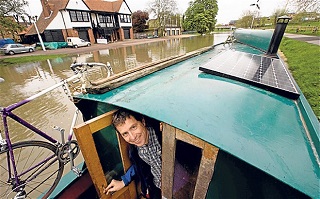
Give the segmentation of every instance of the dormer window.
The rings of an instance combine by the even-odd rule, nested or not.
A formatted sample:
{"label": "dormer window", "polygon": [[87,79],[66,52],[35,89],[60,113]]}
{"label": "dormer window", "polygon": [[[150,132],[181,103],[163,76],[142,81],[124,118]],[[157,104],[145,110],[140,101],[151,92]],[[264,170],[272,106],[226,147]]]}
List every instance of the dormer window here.
{"label": "dormer window", "polygon": [[120,22],[123,23],[131,23],[131,16],[129,15],[121,14],[120,17]]}

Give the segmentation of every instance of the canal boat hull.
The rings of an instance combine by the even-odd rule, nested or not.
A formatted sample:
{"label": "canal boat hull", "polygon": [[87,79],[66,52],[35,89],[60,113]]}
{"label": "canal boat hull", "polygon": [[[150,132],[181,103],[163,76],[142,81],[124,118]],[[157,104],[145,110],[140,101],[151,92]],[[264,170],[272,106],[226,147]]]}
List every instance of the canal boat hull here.
{"label": "canal boat hull", "polygon": [[[237,52],[275,59],[285,65],[281,59],[273,54],[269,56],[265,45],[260,46],[252,44],[248,45],[248,40],[241,41],[242,34],[250,33],[255,34],[255,30],[246,30],[247,33],[235,33],[241,35],[238,42],[234,37],[227,43],[222,43],[209,49],[204,49],[193,54],[187,59],[174,58],[163,67],[148,74],[142,73],[139,78],[135,78],[111,88],[107,80],[99,85],[88,88],[91,93],[76,96],[76,105],[82,112],[86,123],[75,128],[76,135],[91,177],[85,179],[92,182],[85,190],[92,190],[92,185],[96,195],[101,198],[108,198],[102,192],[104,187],[111,178],[119,178],[130,165],[125,157],[125,143],[119,138],[111,125],[105,127],[106,123],[110,124],[110,118],[112,111],[120,107],[135,111],[164,124],[163,141],[163,166],[162,193],[165,198],[179,197],[196,198],[200,196],[204,198],[315,198],[319,198],[319,148],[319,123],[295,81],[289,76],[296,94],[292,97],[234,79],[205,72],[198,67],[210,67],[225,60],[216,59],[222,52]],[[198,154],[184,159],[188,168],[195,168],[187,176],[189,180],[178,190],[174,190],[176,181],[172,174],[175,172],[174,160],[175,156],[182,156],[186,151],[179,154],[179,147],[180,142],[190,146],[190,154]],[[136,194],[132,187],[122,192],[117,193],[111,198],[119,198],[132,197]],[[271,41],[272,34],[259,34],[263,40]],[[66,186],[59,189],[67,192],[72,189]],[[62,192],[55,195],[58,199]]]}

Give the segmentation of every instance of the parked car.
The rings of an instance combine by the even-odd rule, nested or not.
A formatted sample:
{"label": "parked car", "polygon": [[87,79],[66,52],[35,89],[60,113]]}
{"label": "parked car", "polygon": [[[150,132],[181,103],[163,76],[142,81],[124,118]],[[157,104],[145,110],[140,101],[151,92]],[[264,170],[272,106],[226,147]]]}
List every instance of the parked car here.
{"label": "parked car", "polygon": [[91,46],[91,43],[82,39],[81,39],[78,37],[67,37],[68,46],[71,47],[77,48],[80,47],[87,46]]}
{"label": "parked car", "polygon": [[12,55],[17,53],[34,52],[35,50],[36,49],[32,46],[27,46],[20,44],[5,44],[1,49],[1,51],[2,53]]}

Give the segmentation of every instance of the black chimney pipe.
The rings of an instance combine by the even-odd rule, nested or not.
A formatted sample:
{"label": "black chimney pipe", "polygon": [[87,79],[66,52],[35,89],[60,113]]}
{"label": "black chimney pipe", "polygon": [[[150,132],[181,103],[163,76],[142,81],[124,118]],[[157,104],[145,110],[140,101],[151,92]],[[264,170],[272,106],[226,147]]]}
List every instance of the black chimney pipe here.
{"label": "black chimney pipe", "polygon": [[291,18],[291,17],[286,16],[282,16],[283,17],[279,17],[277,20],[276,28],[275,29],[271,40],[268,48],[267,55],[272,56],[276,56],[281,41],[288,23]]}

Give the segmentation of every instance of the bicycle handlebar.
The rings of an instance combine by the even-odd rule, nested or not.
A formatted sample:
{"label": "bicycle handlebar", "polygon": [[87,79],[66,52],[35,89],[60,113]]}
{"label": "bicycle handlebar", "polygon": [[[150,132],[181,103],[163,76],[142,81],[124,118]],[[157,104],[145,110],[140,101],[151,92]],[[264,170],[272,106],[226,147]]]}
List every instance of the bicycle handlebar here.
{"label": "bicycle handlebar", "polygon": [[76,74],[50,87],[45,89],[34,95],[29,97],[26,99],[14,104],[10,105],[7,107],[6,108],[7,111],[11,111],[19,107],[28,102],[33,100],[38,97],[56,88],[61,86],[66,83],[69,82],[73,81],[74,79],[78,79],[82,77],[83,72],[86,71],[86,68],[82,66],[87,66],[91,67],[96,66],[101,66],[105,67],[110,65],[108,63],[108,65],[101,63],[97,63],[93,62],[91,63],[74,63],[70,65],[70,67],[75,73]]}
{"label": "bicycle handlebar", "polygon": [[79,74],[77,73],[84,71],[80,69],[83,69],[78,67],[88,66],[90,67],[97,66],[104,66],[105,68],[106,64],[93,62],[89,62],[91,63],[74,63],[70,65],[70,68],[76,73],[74,74]]}

